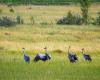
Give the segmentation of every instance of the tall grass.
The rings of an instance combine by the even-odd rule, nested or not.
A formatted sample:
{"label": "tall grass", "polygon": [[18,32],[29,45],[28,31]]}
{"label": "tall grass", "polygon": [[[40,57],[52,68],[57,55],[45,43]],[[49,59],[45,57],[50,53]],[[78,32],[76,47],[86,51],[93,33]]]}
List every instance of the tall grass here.
{"label": "tall grass", "polygon": [[[30,80],[34,80],[32,79],[39,80],[67,80],[65,79],[70,80],[75,80],[73,79],[81,80],[85,80],[83,79],[90,80],[98,80],[100,78],[99,73],[100,75],[100,71],[99,66],[100,68],[99,59],[100,55],[98,54],[94,59],[92,55],[93,60],[94,61],[90,63],[85,61],[84,61],[81,55],[78,55],[78,57],[80,57],[78,62],[74,64],[69,63],[67,56],[63,55],[53,55],[52,60],[47,62],[44,62],[46,63],[40,61],[39,63],[33,63],[32,60],[31,61],[31,62],[32,63],[28,64],[23,61],[23,56],[22,56],[23,54],[20,55],[5,55],[6,56],[3,55],[1,60],[1,56],[0,58],[0,80],[28,80],[26,79]],[[34,56],[31,55],[31,59],[34,59],[33,58]],[[10,60],[9,61],[9,56],[10,56]],[[15,52],[14,54],[16,54]]]}

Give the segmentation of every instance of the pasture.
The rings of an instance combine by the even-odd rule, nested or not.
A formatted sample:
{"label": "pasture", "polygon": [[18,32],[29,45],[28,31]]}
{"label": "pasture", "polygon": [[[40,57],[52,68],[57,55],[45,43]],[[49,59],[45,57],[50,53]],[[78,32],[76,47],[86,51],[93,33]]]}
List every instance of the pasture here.
{"label": "pasture", "polygon": [[[0,5],[0,9],[2,9],[2,13],[0,13],[0,16],[8,16],[15,20],[16,16],[16,15],[20,15],[24,20],[24,24],[21,24],[7,28],[3,27],[0,27],[0,80],[86,80],[99,80],[100,78],[100,28],[99,26],[87,25],[57,25],[56,23],[57,19],[61,18],[61,17],[66,15],[66,13],[70,10],[76,13],[80,13],[80,10],[79,5],[63,6],[34,6],[30,5],[26,6],[24,5],[16,6],[12,6],[13,10],[14,8],[14,13],[11,13],[6,5]],[[33,60],[34,56],[39,52],[44,52],[44,48],[46,45],[52,57],[51,61],[34,63]],[[71,47],[71,51],[76,53],[79,59],[79,61],[73,64],[69,62],[68,58],[67,57],[67,52],[69,44]],[[89,14],[94,17],[98,16],[97,15],[97,12],[100,11],[100,5],[92,5],[90,9]],[[83,48],[85,48],[86,53],[90,54],[93,60],[91,63],[84,60],[80,50]],[[22,50],[23,46],[26,50],[27,54],[31,57],[31,61],[29,64],[24,62]],[[30,24],[30,16],[34,16],[35,24],[33,25]],[[30,6],[33,9],[29,9]]]}

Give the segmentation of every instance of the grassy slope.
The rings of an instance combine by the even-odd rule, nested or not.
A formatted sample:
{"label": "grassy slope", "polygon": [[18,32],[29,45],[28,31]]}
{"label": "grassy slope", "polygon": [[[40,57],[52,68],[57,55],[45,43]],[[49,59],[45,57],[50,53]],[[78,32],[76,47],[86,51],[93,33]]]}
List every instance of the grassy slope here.
{"label": "grassy slope", "polygon": [[[3,10],[3,11],[0,16],[5,15],[12,16],[10,17],[15,18],[16,14],[20,14],[25,20],[26,24],[22,25],[17,25],[16,27],[4,28],[0,28],[0,80],[34,80],[61,80],[88,80],[99,80],[100,78],[100,61],[99,63],[100,57],[100,27],[98,26],[93,26],[91,25],[87,26],[83,25],[79,26],[71,25],[72,26],[64,25],[66,26],[56,25],[55,22],[57,18],[64,16],[62,15],[66,15],[67,11],[70,10],[75,11],[80,12],[79,7],[77,6],[50,6],[32,6],[32,10],[28,10],[28,6],[21,6],[13,7],[15,11],[15,13],[11,13],[9,12],[9,8],[3,5],[0,5],[0,6]],[[52,56],[52,60],[49,62],[44,63],[42,62],[36,63],[36,64],[32,62],[34,55],[39,52],[44,52],[43,49],[46,45],[47,46]],[[71,52],[76,51],[79,58],[79,60],[76,64],[72,64],[68,62],[67,53],[65,47],[68,47],[70,44],[72,47]],[[86,51],[86,52],[90,54],[93,59],[93,63],[85,62],[83,59],[82,55],[80,54],[81,48],[85,47]],[[21,49],[23,47],[25,47],[29,56],[31,56],[31,62],[32,63],[28,64],[23,61],[23,55]],[[90,10],[90,14],[95,17],[96,13],[100,10],[99,5],[93,6],[92,6]],[[29,18],[32,14],[35,18],[35,25],[30,25],[29,22]],[[46,22],[47,24],[48,25],[39,24],[42,22]],[[61,50],[61,54],[56,52],[60,52],[58,51]]]}

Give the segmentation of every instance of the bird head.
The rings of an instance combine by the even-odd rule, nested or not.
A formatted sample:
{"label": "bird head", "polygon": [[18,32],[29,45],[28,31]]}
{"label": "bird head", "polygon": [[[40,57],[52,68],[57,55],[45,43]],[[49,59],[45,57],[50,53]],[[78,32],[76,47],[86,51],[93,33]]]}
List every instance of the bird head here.
{"label": "bird head", "polygon": [[25,51],[25,48],[22,48],[23,51]]}
{"label": "bird head", "polygon": [[84,52],[84,48],[82,48],[82,54]]}
{"label": "bird head", "polygon": [[26,48],[21,48],[24,49]]}
{"label": "bird head", "polygon": [[43,48],[46,49],[47,49],[47,47]]}
{"label": "bird head", "polygon": [[69,47],[70,49],[70,46]]}
{"label": "bird head", "polygon": [[84,48],[82,48],[82,51],[84,51]]}

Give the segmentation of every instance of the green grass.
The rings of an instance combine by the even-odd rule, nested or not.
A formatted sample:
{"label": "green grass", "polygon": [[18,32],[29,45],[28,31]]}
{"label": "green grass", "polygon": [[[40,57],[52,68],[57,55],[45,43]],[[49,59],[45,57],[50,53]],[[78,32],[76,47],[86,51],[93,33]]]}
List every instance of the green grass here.
{"label": "green grass", "polygon": [[[18,58],[14,59],[15,55],[6,55],[4,59],[4,55],[0,61],[0,80],[34,80],[32,79],[39,80],[68,80],[86,80],[84,79],[89,80],[99,80],[100,78],[100,71],[99,67],[100,67],[99,61],[100,59],[100,55],[96,55],[96,57],[91,56],[93,57],[93,62],[89,63],[90,62],[85,62],[82,57],[81,55],[77,55],[80,57],[78,62],[74,64],[69,63],[68,58],[67,60],[67,56],[63,55],[56,55],[58,54],[53,55],[52,60],[47,62],[42,62],[36,63],[36,64],[32,62],[32,60],[30,64],[25,63],[22,58],[24,57],[21,55],[17,55]],[[31,55],[31,60],[32,58],[33,60],[33,55]],[[16,54],[15,52],[14,54]],[[4,60],[6,61],[3,61]]]}
{"label": "green grass", "polygon": [[[40,26],[38,27],[32,27],[25,25],[18,25],[17,27],[5,28],[1,28],[0,31],[0,55],[0,80],[34,80],[32,79],[39,80],[76,80],[74,79],[79,80],[99,80],[100,78],[100,61],[99,63],[100,57],[100,38],[99,40],[100,34],[100,28],[98,27],[88,26],[84,27],[86,26],[60,26],[54,25],[57,27],[51,27],[53,28]],[[52,56],[52,57],[51,61],[45,62],[34,63],[33,60],[34,56],[39,52],[44,52],[43,49],[46,45],[47,46]],[[77,52],[78,58],[79,56],[79,60],[77,63],[73,64],[70,63],[67,57],[67,49],[64,48],[69,46],[70,44],[72,47],[72,52]],[[87,53],[90,54],[93,60],[94,61],[90,63],[85,61],[80,53],[81,49],[81,48],[85,48]],[[31,63],[29,64],[25,63],[23,59],[23,54],[21,48],[24,47],[25,47],[28,55],[31,57]],[[9,33],[9,35],[5,35],[5,33]],[[59,51],[60,49],[60,53]]]}
{"label": "green grass", "polygon": [[[86,80],[99,80],[100,78],[100,32],[100,28],[99,26],[87,25],[60,25],[56,25],[55,23],[57,19],[65,15],[66,15],[67,11],[71,10],[73,11],[80,12],[79,6],[71,5],[73,6],[33,6],[32,5],[26,6],[20,5],[22,6],[13,7],[15,11],[15,13],[11,13],[9,12],[9,8],[5,5],[0,5],[1,10],[2,8],[2,14],[1,12],[0,16],[11,16],[14,20],[17,14],[22,15],[20,16],[24,18],[25,22],[26,23],[22,25],[18,25],[7,28],[3,27],[0,26],[0,80]],[[52,57],[51,61],[43,62],[41,61],[37,63],[33,63],[33,59],[36,54],[40,52],[44,52],[43,48],[45,47],[46,45]],[[74,64],[70,63],[67,57],[67,49],[70,44],[71,46],[71,51],[76,53],[79,59],[79,61],[78,62]],[[91,55],[91,56],[93,60],[91,63],[84,61],[83,57],[81,54],[81,49],[85,47],[85,52]],[[23,47],[26,48],[27,55],[31,56],[31,60],[30,64],[25,63],[23,59],[23,55],[22,50]],[[100,5],[93,5],[90,10],[90,15],[96,17],[96,14],[99,10]],[[30,24],[30,20],[29,19],[30,15],[33,15],[35,18],[35,24],[33,25]],[[28,7],[32,6],[32,9],[28,11]],[[40,23],[46,23],[44,22],[48,23],[46,25]]]}

